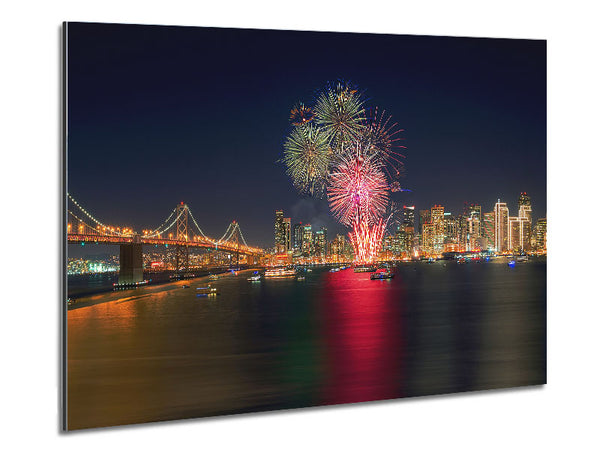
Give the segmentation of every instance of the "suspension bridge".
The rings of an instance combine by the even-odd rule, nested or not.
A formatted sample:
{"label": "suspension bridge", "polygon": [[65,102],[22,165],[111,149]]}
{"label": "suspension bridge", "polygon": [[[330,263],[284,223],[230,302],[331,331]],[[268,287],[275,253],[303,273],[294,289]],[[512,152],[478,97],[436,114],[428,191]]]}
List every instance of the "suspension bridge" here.
{"label": "suspension bridge", "polygon": [[190,269],[190,249],[208,249],[231,254],[231,266],[238,266],[240,262],[240,254],[244,256],[247,264],[254,264],[265,254],[264,250],[248,245],[237,221],[232,221],[220,239],[209,238],[199,226],[188,205],[182,202],[175,207],[167,218],[157,228],[144,230],[140,233],[128,227],[113,226],[105,224],[90,213],[68,193],[67,243],[72,244],[92,243],[120,245],[120,261],[119,284],[132,284],[143,281],[143,245],[162,246],[169,247],[174,251],[176,272],[184,272]]}

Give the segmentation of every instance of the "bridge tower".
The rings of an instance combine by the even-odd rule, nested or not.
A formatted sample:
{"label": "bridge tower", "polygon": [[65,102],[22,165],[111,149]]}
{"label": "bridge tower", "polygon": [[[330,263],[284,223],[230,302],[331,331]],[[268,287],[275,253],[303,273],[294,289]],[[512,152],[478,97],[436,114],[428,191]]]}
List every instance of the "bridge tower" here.
{"label": "bridge tower", "polygon": [[[188,220],[188,206],[182,202],[176,207],[176,215],[177,219],[176,228],[176,239],[180,242],[187,242],[191,236],[189,235]],[[177,272],[185,271],[189,269],[189,247],[186,243],[182,245],[178,244],[175,248],[175,267]]]}
{"label": "bridge tower", "polygon": [[236,250],[233,256],[232,265],[234,267],[239,267],[239,242],[240,238],[239,223],[238,225],[234,219],[233,223],[234,227],[232,235],[230,241],[234,246]]}

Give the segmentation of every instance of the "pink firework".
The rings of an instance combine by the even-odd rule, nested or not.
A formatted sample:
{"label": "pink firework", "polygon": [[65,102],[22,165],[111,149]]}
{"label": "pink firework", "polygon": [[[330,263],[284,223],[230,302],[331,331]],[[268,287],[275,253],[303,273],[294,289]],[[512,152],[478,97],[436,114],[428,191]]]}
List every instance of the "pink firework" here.
{"label": "pink firework", "polygon": [[356,222],[368,226],[373,224],[385,214],[388,198],[388,184],[380,162],[373,153],[366,153],[359,146],[341,156],[339,161],[329,179],[328,194],[329,203],[332,211],[341,223],[348,226],[353,226]]}

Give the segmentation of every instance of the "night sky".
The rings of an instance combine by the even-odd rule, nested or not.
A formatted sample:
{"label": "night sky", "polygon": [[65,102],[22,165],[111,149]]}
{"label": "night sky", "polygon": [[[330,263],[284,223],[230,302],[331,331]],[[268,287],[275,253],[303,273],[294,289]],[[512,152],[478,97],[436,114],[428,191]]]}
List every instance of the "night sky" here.
{"label": "night sky", "polygon": [[274,210],[281,209],[295,221],[328,226],[330,235],[345,230],[334,221],[326,202],[299,196],[280,162],[283,141],[290,130],[289,111],[298,100],[311,105],[316,91],[339,79],[351,81],[364,91],[370,105],[386,110],[403,130],[406,175],[400,182],[413,193],[393,193],[393,200],[422,210],[440,203],[453,213],[461,213],[464,202],[481,204],[484,212],[492,210],[497,198],[507,202],[512,215],[516,215],[518,195],[524,190],[531,196],[534,220],[546,215],[546,41],[455,38],[380,35],[68,23],[68,190],[74,198],[96,217],[108,224],[132,226],[138,231],[159,226],[180,200],[187,203],[206,234],[218,239],[233,219],[238,221],[249,245],[273,247]]}

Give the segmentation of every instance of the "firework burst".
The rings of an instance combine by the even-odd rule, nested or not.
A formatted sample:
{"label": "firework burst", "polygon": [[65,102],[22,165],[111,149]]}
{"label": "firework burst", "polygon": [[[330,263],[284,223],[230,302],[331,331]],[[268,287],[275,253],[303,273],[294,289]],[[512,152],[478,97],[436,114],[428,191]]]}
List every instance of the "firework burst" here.
{"label": "firework burst", "polygon": [[348,83],[339,82],[334,86],[329,85],[318,97],[314,108],[315,116],[315,122],[320,125],[327,135],[333,149],[336,153],[340,153],[347,145],[358,138],[363,130],[365,121],[364,112],[364,101],[361,94]]}
{"label": "firework burst", "polygon": [[401,139],[400,134],[403,130],[398,128],[398,124],[391,121],[392,117],[384,111],[380,112],[378,108],[371,108],[366,111],[365,115],[364,128],[360,136],[363,146],[367,152],[375,153],[382,161],[385,171],[392,180],[399,178],[403,173],[403,168],[404,164],[402,160],[405,157],[395,149],[406,147],[398,144]]}
{"label": "firework burst", "polygon": [[331,210],[340,222],[345,225],[350,226],[355,222],[365,223],[369,225],[373,224],[385,214],[388,200],[388,184],[380,163],[373,153],[365,154],[358,145],[353,150],[347,151],[339,157],[339,162],[329,177],[328,198]]}
{"label": "firework burst", "polygon": [[365,108],[365,101],[361,93],[349,83],[330,84],[316,96],[314,107],[309,107],[300,102],[290,110],[290,122],[294,126],[284,145],[284,162],[295,186],[300,192],[314,196],[320,196],[326,192],[331,211],[340,223],[352,229],[349,235],[354,251],[355,261],[361,263],[372,263],[377,259],[386,227],[392,224],[396,215],[397,205],[390,203],[389,193],[403,191],[398,179],[403,173],[403,155],[397,151],[405,146],[399,145],[401,130],[384,111],[380,112],[377,108]]}
{"label": "firework burst", "polygon": [[315,115],[312,109],[300,102],[293,107],[290,112],[290,122],[295,126],[299,126],[304,125],[312,121]]}
{"label": "firework burst", "polygon": [[321,129],[311,124],[295,127],[284,143],[284,154],[283,161],[287,167],[287,173],[292,179],[294,186],[302,193],[320,197],[324,194],[331,156],[331,152],[326,135]]}

